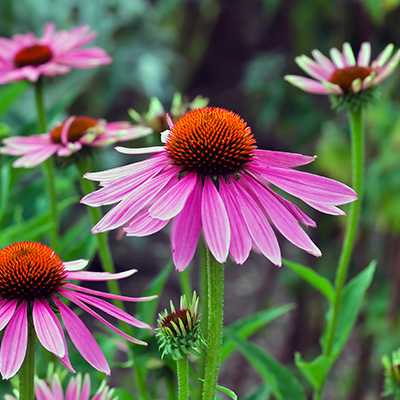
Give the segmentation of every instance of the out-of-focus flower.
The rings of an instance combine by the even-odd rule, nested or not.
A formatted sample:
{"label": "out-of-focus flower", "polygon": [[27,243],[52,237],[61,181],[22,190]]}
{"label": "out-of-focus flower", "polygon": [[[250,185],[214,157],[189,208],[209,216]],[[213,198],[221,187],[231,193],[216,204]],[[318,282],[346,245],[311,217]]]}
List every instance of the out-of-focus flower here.
{"label": "out-of-focus flower", "polygon": [[9,379],[17,373],[25,358],[27,348],[28,324],[32,324],[40,343],[49,351],[56,355],[68,370],[75,372],[68,357],[66,342],[61,324],[55,312],[59,313],[72,342],[87,362],[100,371],[110,375],[110,368],[101,350],[88,329],[69,307],[62,302],[60,298],[65,298],[93,316],[124,338],[134,343],[146,345],[146,343],[132,337],[119,330],[90,307],[90,305],[118,319],[136,327],[151,329],[148,325],[134,318],[122,310],[98,297],[134,302],[150,300],[155,297],[139,298],[120,296],[85,288],[69,282],[74,280],[83,281],[105,281],[125,278],[134,274],[136,269],[116,274],[79,271],[87,265],[87,260],[63,262],[53,250],[42,244],[34,242],[20,242],[4,248],[0,250],[0,330],[6,329],[1,341],[0,356],[0,369],[3,379]]}
{"label": "out-of-focus flower", "polygon": [[151,133],[151,129],[146,127],[130,125],[128,122],[109,122],[81,116],[72,116],[53,128],[50,132],[38,135],[24,136],[16,136],[3,139],[4,147],[0,147],[0,153],[16,156],[22,156],[13,163],[13,167],[20,167],[31,168],[41,163],[56,153],[61,157],[68,157],[84,148],[97,147],[103,147],[119,141],[125,141],[145,136]]}
{"label": "out-of-focus flower", "polygon": [[325,94],[332,95],[338,104],[332,103],[336,107],[343,108],[346,106],[359,106],[373,99],[374,95],[371,90],[377,85],[391,75],[397,66],[400,60],[400,50],[397,50],[395,54],[390,58],[394,48],[393,44],[389,44],[382,52],[374,62],[370,63],[371,53],[371,47],[370,43],[364,42],[356,59],[349,43],[344,43],[342,52],[335,48],[330,49],[330,59],[322,54],[319,50],[312,50],[313,60],[305,55],[299,56],[295,60],[299,67],[309,75],[312,79],[300,76],[292,75],[286,75],[285,80],[304,91],[316,94]]}
{"label": "out-of-focus flower", "polygon": [[385,370],[384,391],[381,396],[385,397],[394,396],[395,400],[400,399],[400,349],[392,352],[392,361],[388,355],[383,356],[382,361]]}
{"label": "out-of-focus flower", "polygon": [[[117,400],[117,398],[114,394],[114,389],[111,389],[107,386],[105,381],[102,382],[95,394],[91,397],[91,383],[89,374],[85,374],[84,378],[82,383],[82,376],[79,372],[76,377],[72,377],[69,382],[64,396],[64,391],[58,375],[54,374],[51,378],[51,385],[45,381],[36,377],[35,380],[35,395],[37,400],[113,400]],[[14,396],[6,395],[4,400],[19,400],[18,392],[16,392]]]}
{"label": "out-of-focus flower", "polygon": [[[166,119],[166,112],[162,104],[158,98],[154,97],[150,100],[149,109],[147,113],[141,114],[130,108],[129,113],[134,123],[151,128],[156,135],[169,128]],[[175,122],[181,117],[189,111],[195,109],[207,107],[209,100],[200,96],[198,96],[190,102],[184,102],[180,93],[176,93],[173,98],[170,111],[168,113],[172,121]]]}
{"label": "out-of-focus flower", "polygon": [[208,247],[218,262],[225,263],[229,253],[236,263],[244,264],[252,248],[262,253],[276,265],[281,265],[280,246],[272,228],[271,223],[290,241],[300,248],[317,256],[322,254],[298,223],[315,227],[315,222],[303,213],[296,205],[280,196],[271,189],[271,184],[302,200],[315,209],[330,214],[339,215],[344,213],[335,206],[356,200],[357,195],[351,188],[334,180],[291,169],[309,163],[315,158],[298,154],[258,150],[250,128],[238,114],[219,108],[203,108],[186,113],[174,126],[171,121],[171,130],[163,133],[165,146],[140,149],[116,148],[120,153],[131,154],[158,153],[144,161],[101,172],[85,174],[85,178],[100,182],[103,188],[84,197],[81,202],[93,207],[119,202],[100,221],[92,230],[94,234],[123,226],[127,236],[146,236],[161,230],[172,218],[171,241],[174,263],[178,270],[184,270],[193,258],[201,232]]}
{"label": "out-of-focus flower", "polygon": [[111,63],[112,59],[103,49],[98,47],[82,48],[85,45],[90,42],[97,36],[97,32],[88,32],[90,28],[88,25],[79,26],[69,31],[55,31],[55,25],[52,23],[47,23],[44,28],[44,33],[42,37],[38,39],[32,32],[14,35],[11,39],[0,37],[0,84],[18,81],[25,79],[35,82],[42,75],[51,76],[68,73],[71,68],[92,68]]}
{"label": "out-of-focus flower", "polygon": [[171,300],[170,303],[171,313],[169,313],[165,308],[164,315],[159,314],[157,333],[157,337],[159,342],[159,349],[162,350],[162,358],[167,354],[171,356],[174,360],[178,360],[189,354],[189,352],[200,356],[207,348],[207,344],[202,335],[200,324],[200,317],[198,313],[199,298],[197,296],[195,291],[193,294],[192,303],[188,305],[185,295],[181,296],[180,303],[180,309],[176,310]]}

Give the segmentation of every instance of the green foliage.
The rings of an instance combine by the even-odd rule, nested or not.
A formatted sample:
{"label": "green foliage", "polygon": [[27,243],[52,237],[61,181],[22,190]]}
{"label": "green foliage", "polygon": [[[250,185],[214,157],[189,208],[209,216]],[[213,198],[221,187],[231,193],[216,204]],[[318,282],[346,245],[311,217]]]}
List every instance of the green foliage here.
{"label": "green foliage", "polygon": [[270,389],[268,384],[267,383],[263,383],[257,387],[248,394],[243,400],[269,400],[270,396]]}

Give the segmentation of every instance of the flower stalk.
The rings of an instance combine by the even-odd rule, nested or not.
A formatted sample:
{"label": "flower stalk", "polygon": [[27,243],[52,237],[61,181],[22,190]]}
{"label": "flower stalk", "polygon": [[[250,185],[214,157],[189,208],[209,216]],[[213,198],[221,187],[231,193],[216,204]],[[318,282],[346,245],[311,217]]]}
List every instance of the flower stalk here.
{"label": "flower stalk", "polygon": [[178,360],[177,361],[177,365],[178,387],[178,400],[188,400],[189,398],[189,370],[188,357],[186,354],[182,354],[182,358]]}
{"label": "flower stalk", "polygon": [[[58,251],[58,225],[57,200],[55,184],[55,177],[53,160],[50,158],[42,164],[44,178],[45,180],[46,191],[48,196],[50,208],[50,224],[51,224],[49,232],[50,238],[50,246],[56,251]],[[37,111],[40,131],[43,133],[47,132],[46,125],[46,117],[43,96],[43,82],[40,77],[34,86],[35,92],[35,100]]]}
{"label": "flower stalk", "polygon": [[218,263],[211,253],[207,248],[207,263],[208,285],[208,347],[203,389],[203,400],[215,400],[219,372],[221,361],[221,354],[223,327],[223,307],[224,285],[224,268],[223,264]]}
{"label": "flower stalk", "polygon": [[33,325],[32,317],[33,316],[29,315],[27,324],[28,328],[27,350],[24,361],[19,372],[19,384],[20,400],[34,400],[34,387],[35,365],[35,342],[36,338],[35,331]]}

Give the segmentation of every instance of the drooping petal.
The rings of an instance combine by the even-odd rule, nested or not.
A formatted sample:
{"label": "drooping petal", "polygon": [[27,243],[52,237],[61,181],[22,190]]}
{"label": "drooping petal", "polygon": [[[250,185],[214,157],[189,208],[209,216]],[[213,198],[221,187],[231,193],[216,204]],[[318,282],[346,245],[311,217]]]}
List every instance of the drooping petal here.
{"label": "drooping petal", "polygon": [[335,71],[336,69],[331,60],[320,52],[319,50],[315,49],[313,51],[312,49],[312,54],[315,60],[322,66],[332,75]]}
{"label": "drooping petal", "polygon": [[306,165],[314,161],[317,156],[307,156],[295,153],[291,153],[272,151],[256,149],[254,152],[258,160],[264,161],[271,165],[275,165],[280,167],[284,167],[291,168]]}
{"label": "drooping petal", "polygon": [[159,231],[165,227],[169,222],[169,220],[162,220],[156,219],[151,217],[149,212],[147,209],[143,209],[130,221],[128,226],[124,228],[127,236],[132,236],[141,237],[150,235],[155,233]]}
{"label": "drooping petal", "polygon": [[65,351],[62,337],[51,315],[52,311],[45,300],[43,302],[39,299],[35,299],[33,306],[33,313],[32,311],[33,322],[37,336],[41,344],[49,351],[61,358],[65,355]]}
{"label": "drooping petal", "polygon": [[148,154],[155,153],[164,152],[165,150],[164,146],[156,146],[144,148],[129,148],[118,146],[114,148],[116,149],[115,150],[123,154]]}
{"label": "drooping petal", "polygon": [[215,186],[210,177],[206,176],[203,189],[201,205],[201,210],[202,226],[204,239],[210,251],[219,263],[225,263],[229,250],[231,234],[230,229],[228,216],[223,202]]}
{"label": "drooping petal", "polygon": [[129,270],[117,273],[101,272],[81,271],[77,271],[69,272],[67,276],[68,280],[91,281],[105,281],[122,279],[130,276],[137,272],[136,268]]}
{"label": "drooping petal", "polygon": [[102,351],[88,329],[84,324],[67,306],[54,296],[52,298],[58,307],[66,329],[73,343],[78,350],[88,363],[98,370],[105,373],[106,375],[110,375],[110,369]]}
{"label": "drooping petal", "polygon": [[28,330],[27,311],[28,301],[22,301],[7,326],[1,343],[0,354],[0,369],[3,379],[7,380],[15,375],[19,370],[25,358],[27,347]]}
{"label": "drooping petal", "polygon": [[286,75],[285,74],[284,79],[293,85],[304,91],[316,94],[328,94],[328,91],[324,85],[320,82],[304,77],[293,75]]}
{"label": "drooping petal", "polygon": [[201,206],[202,184],[201,179],[199,176],[191,194],[188,198],[182,210],[173,220],[171,230],[171,245],[174,263],[176,267],[179,271],[183,271],[188,266],[194,255],[200,235],[201,227]]}
{"label": "drooping petal", "polygon": [[331,73],[325,69],[325,67],[315,62],[308,57],[304,55],[297,57],[294,59],[298,66],[310,76],[315,79],[318,80],[322,81],[329,80]]}
{"label": "drooping petal", "polygon": [[12,299],[8,301],[8,299],[2,299],[1,301],[0,316],[0,331],[4,329],[4,328],[8,323],[14,314],[16,308],[18,303],[18,299]]}
{"label": "drooping petal", "polygon": [[63,264],[66,270],[69,271],[78,271],[86,267],[89,261],[90,260],[81,259],[79,259],[77,260],[65,262],[64,260]]}

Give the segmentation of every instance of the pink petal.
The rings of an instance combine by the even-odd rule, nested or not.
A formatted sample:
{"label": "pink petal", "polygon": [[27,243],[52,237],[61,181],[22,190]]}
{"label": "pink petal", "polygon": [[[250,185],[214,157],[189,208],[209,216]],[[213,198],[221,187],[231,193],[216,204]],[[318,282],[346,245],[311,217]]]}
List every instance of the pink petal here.
{"label": "pink petal", "polygon": [[169,222],[169,220],[159,220],[151,217],[148,210],[142,210],[130,221],[128,226],[124,228],[124,232],[125,232],[127,236],[132,236],[139,237],[148,236],[153,234],[159,231],[165,227]]}
{"label": "pink petal", "polygon": [[196,175],[193,173],[189,173],[177,181],[178,182],[153,204],[149,209],[151,217],[162,220],[169,220],[177,215],[183,208],[197,181]]}
{"label": "pink petal", "polygon": [[89,400],[90,395],[91,391],[90,378],[89,374],[86,373],[84,377],[83,385],[81,391],[80,399],[78,400]]}
{"label": "pink petal", "polygon": [[39,150],[36,150],[26,154],[18,159],[13,163],[13,167],[18,168],[18,167],[31,168],[36,166],[40,164],[52,156],[56,152],[59,145],[55,145],[51,146],[47,146]]}
{"label": "pink petal", "polygon": [[7,380],[15,375],[19,370],[22,365],[25,358],[27,347],[28,328],[27,315],[27,308],[28,302],[23,300],[14,314],[6,328],[1,344],[0,353],[0,368],[3,379]]}
{"label": "pink petal", "polygon": [[123,154],[148,154],[155,153],[164,152],[165,150],[164,146],[156,146],[144,148],[129,148],[118,146],[114,148],[116,149],[115,150]]}
{"label": "pink petal", "polygon": [[89,261],[89,260],[82,259],[78,259],[73,261],[63,262],[63,265],[67,271],[78,271],[86,267]]}
{"label": "pink petal", "polygon": [[368,67],[369,65],[371,53],[371,47],[370,43],[366,42],[364,42],[363,44],[362,42],[361,48],[358,55],[357,61],[357,65],[364,67]]}
{"label": "pink petal", "polygon": [[98,47],[92,47],[90,48],[73,50],[64,55],[60,55],[54,58],[54,61],[74,68],[82,68],[80,69],[93,68],[102,65],[106,65],[112,63],[112,58],[107,54],[105,50]]}
{"label": "pink petal", "polygon": [[329,58],[323,55],[319,50],[315,49],[311,51],[314,58],[317,62],[320,65],[325,68],[326,71],[331,75],[335,72],[336,68],[335,67]]}
{"label": "pink petal", "polygon": [[55,399],[53,400],[64,400],[64,394],[63,389],[61,385],[60,379],[59,379],[58,375],[54,375],[53,377],[52,386],[52,391],[55,397]]}
{"label": "pink petal", "polygon": [[47,44],[50,42],[55,31],[55,25],[53,22],[49,22],[45,24],[44,29],[44,33],[41,39],[38,40],[39,43],[43,44]]}
{"label": "pink petal", "polygon": [[12,299],[8,301],[8,299],[2,299],[1,302],[0,307],[1,305],[0,312],[0,331],[4,329],[4,328],[8,323],[14,314],[16,308],[18,303],[18,299]]}
{"label": "pink petal", "polygon": [[66,329],[71,339],[75,346],[88,363],[98,370],[105,373],[106,375],[110,375],[110,369],[106,360],[101,350],[89,330],[79,318],[67,306],[54,296],[52,298],[58,307]]}
{"label": "pink petal", "polygon": [[118,273],[100,272],[81,271],[77,271],[69,272],[66,279],[72,280],[95,281],[105,281],[122,279],[130,276],[137,272],[136,268],[129,270]]}
{"label": "pink petal", "polygon": [[380,54],[377,58],[373,63],[373,67],[378,69],[383,67],[383,66],[389,59],[391,54],[392,54],[394,48],[394,44],[390,44],[385,47],[385,48]]}
{"label": "pink petal", "polygon": [[206,176],[204,183],[201,205],[201,213],[203,234],[206,244],[215,258],[220,263],[225,263],[229,250],[231,236],[228,216],[223,202],[214,184],[210,177]]}
{"label": "pink petal", "polygon": [[284,79],[293,85],[304,91],[316,94],[327,94],[329,93],[322,83],[316,81],[308,78],[294,75],[286,75],[285,74]]}
{"label": "pink petal", "polygon": [[246,190],[243,186],[243,181],[241,180],[237,183],[232,180],[231,185],[232,184],[237,192],[237,198],[240,209],[246,223],[249,232],[252,237],[254,242],[257,247],[270,261],[276,265],[281,266],[281,255],[278,241],[265,215],[255,200]]}
{"label": "pink petal", "polygon": [[332,48],[330,51],[330,55],[332,60],[334,64],[337,68],[341,69],[346,67],[345,60],[343,56],[339,50],[335,48]]}
{"label": "pink petal", "polygon": [[69,141],[68,140],[68,134],[71,126],[73,122],[76,118],[75,116],[70,116],[65,122],[62,127],[61,134],[61,141],[65,147],[66,146],[67,146]]}
{"label": "pink petal", "polygon": [[332,215],[346,215],[344,211],[333,205],[329,204],[324,204],[307,200],[302,199],[305,203],[317,210],[324,213]]}
{"label": "pink petal", "polygon": [[299,57],[298,58],[297,56],[295,60],[299,67],[305,71],[308,75],[317,80],[322,81],[329,80],[329,79],[331,75],[330,71],[326,70],[325,67],[319,64],[312,60],[308,57],[304,55]]}
{"label": "pink petal", "polygon": [[343,44],[343,56],[346,66],[347,67],[351,67],[355,65],[356,63],[355,57],[351,47],[349,43],[348,44],[347,42]]}
{"label": "pink petal", "polygon": [[191,194],[188,198],[182,211],[173,219],[170,237],[174,263],[176,267],[179,271],[183,271],[188,266],[194,255],[200,235],[201,227],[201,204],[202,186],[201,177],[197,177],[197,182]]}
{"label": "pink petal", "polygon": [[223,202],[227,211],[231,233],[231,238],[229,252],[233,260],[238,264],[243,264],[247,259],[252,247],[252,239],[246,225],[235,196],[237,191],[233,191],[231,185],[226,183],[222,178],[219,182],[219,191]]}
{"label": "pink petal", "polygon": [[44,299],[43,304],[39,299],[35,299],[33,307],[33,313],[32,313],[35,330],[38,338],[41,344],[49,351],[61,358],[65,355],[65,351],[63,342],[62,337],[53,319],[50,314],[54,312],[50,308]]}
{"label": "pink petal", "polygon": [[45,381],[41,379],[35,379],[35,383],[34,388],[35,392],[36,400],[58,400],[53,394],[49,387]]}
{"label": "pink petal", "polygon": [[381,82],[393,73],[394,69],[396,68],[399,63],[400,59],[400,50],[398,50],[389,62],[389,63],[382,68],[377,74],[377,75],[373,81],[374,84],[377,84]]}
{"label": "pink petal", "polygon": [[275,165],[279,167],[288,167],[286,168],[296,167],[308,164],[314,161],[318,156],[305,156],[300,154],[294,153],[281,152],[271,151],[256,149],[254,152],[258,160],[264,161],[271,165]]}

